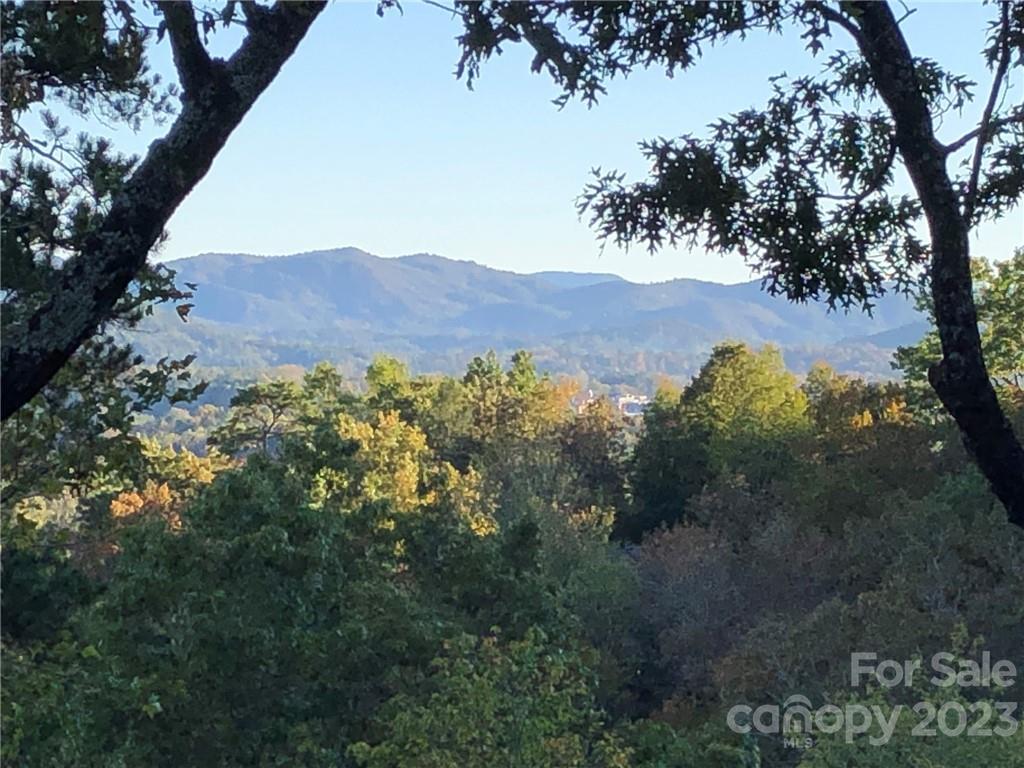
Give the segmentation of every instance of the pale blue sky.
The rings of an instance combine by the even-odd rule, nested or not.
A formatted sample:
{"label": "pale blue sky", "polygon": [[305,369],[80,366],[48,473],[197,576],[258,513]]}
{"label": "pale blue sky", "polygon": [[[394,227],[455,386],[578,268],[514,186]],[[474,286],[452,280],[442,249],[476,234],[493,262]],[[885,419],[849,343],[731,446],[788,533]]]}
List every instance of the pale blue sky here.
{"label": "pale blue sky", "polygon": [[[696,132],[719,115],[764,102],[767,76],[784,71],[794,74],[818,67],[795,37],[758,37],[712,51],[698,67],[671,80],[654,71],[613,83],[608,96],[592,111],[574,103],[560,111],[550,102],[558,94],[547,78],[529,72],[529,51],[516,45],[486,67],[473,92],[453,77],[458,25],[440,9],[407,3],[404,12],[377,17],[372,3],[336,3],[325,11],[282,72],[233,135],[209,173],[172,219],[162,258],[177,258],[210,251],[280,254],[352,245],[386,257],[425,251],[521,272],[554,269],[615,272],[634,281],[650,282],[686,276],[730,283],[751,277],[739,259],[699,253],[601,250],[594,236],[577,217],[572,203],[595,165],[623,170],[638,178],[645,169],[635,144],[645,138]],[[988,84],[980,56],[987,8],[963,3],[925,5],[904,23],[913,49]],[[1018,208],[1010,218],[981,230],[975,252],[1001,257],[1024,241],[1024,216]],[[170,72],[166,42],[154,53],[154,67]],[[147,133],[130,141],[140,150],[156,133]],[[962,132],[961,126],[948,125],[947,140]]]}

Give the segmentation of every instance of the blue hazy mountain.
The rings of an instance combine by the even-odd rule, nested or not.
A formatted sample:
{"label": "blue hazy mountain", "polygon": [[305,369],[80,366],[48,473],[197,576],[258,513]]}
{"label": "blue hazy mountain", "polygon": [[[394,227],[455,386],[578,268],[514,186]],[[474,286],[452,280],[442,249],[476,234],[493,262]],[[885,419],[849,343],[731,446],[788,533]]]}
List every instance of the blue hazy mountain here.
{"label": "blue hazy mountain", "polygon": [[894,294],[879,299],[870,316],[860,311],[830,312],[821,304],[796,304],[763,292],[758,281],[729,285],[686,279],[641,285],[607,273],[546,272],[519,274],[425,253],[384,259],[353,247],[274,257],[211,253],[171,262],[180,286],[186,281],[199,285],[188,325],[163,311],[135,341],[144,352],[164,354],[197,351],[205,365],[307,364],[311,358],[350,355],[363,358],[379,350],[400,353],[433,371],[459,367],[467,354],[525,346],[540,351],[539,356],[570,372],[583,364],[581,359],[604,355],[613,367],[639,353],[697,360],[716,342],[725,339],[779,344],[799,368],[817,356],[841,367],[875,375],[888,375],[891,347],[911,342],[925,330],[924,321],[908,298]]}

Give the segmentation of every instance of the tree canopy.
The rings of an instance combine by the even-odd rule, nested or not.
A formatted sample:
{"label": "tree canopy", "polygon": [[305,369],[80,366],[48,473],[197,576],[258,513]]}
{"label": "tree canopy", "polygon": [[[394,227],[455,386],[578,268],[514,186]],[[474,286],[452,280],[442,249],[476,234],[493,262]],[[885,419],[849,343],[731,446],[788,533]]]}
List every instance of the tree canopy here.
{"label": "tree canopy", "polygon": [[[830,54],[822,77],[777,86],[766,111],[733,116],[702,137],[648,146],[655,163],[649,183],[600,174],[581,202],[606,236],[655,246],[700,235],[715,248],[745,248],[775,290],[852,306],[868,304],[894,278],[920,292],[935,329],[896,357],[902,381],[869,381],[817,364],[801,380],[775,347],[720,341],[689,382],[665,382],[641,417],[542,369],[528,350],[472,356],[458,376],[429,374],[382,354],[359,376],[344,376],[343,360],[198,382],[191,357],[143,361],[122,337],[162,303],[187,320],[196,288],[144,263],[167,218],[304,35],[321,3],[225,4],[219,14],[186,3],[84,4],[2,2],[4,148],[2,241],[4,411],[0,519],[1,760],[14,766],[310,766],[328,768],[668,768],[847,768],[852,765],[1022,766],[1021,686],[850,686],[853,650],[912,664],[942,651],[961,663],[1005,662],[1024,670],[1024,552],[1015,428],[1021,429],[1021,250],[1005,261],[970,260],[967,233],[981,219],[1013,208],[1021,191],[1021,110],[1002,103],[1009,68],[1022,66],[1022,3],[997,3],[987,54],[995,78],[978,129],[944,146],[934,138],[933,117],[967,95],[968,83],[909,53],[887,3],[491,3],[462,5],[466,75],[505,42],[526,40],[569,98],[597,99],[609,78],[640,66],[691,67],[703,46],[756,30],[798,30],[812,53],[826,50],[835,27],[852,37],[857,51]],[[126,122],[174,115],[172,128],[141,161],[119,157],[101,136],[70,141],[52,103]],[[830,729],[801,711],[841,705],[865,706],[894,724],[888,740]],[[182,107],[146,68],[145,45],[168,38],[182,84]],[[774,734],[740,733],[729,712],[784,703]],[[227,62],[208,57],[205,36],[233,22],[245,26],[246,40]],[[961,736],[920,737],[920,707],[934,716]],[[897,160],[909,171],[916,193],[904,196],[892,182]],[[946,161],[971,147],[962,178],[947,175]],[[37,112],[47,133],[44,145],[22,125]]]}
{"label": "tree canopy", "polygon": [[[892,659],[952,650],[971,659],[984,651],[1023,666],[1019,608],[1024,590],[1021,531],[1008,523],[945,421],[911,405],[909,384],[867,382],[818,365],[802,382],[785,370],[777,350],[723,342],[686,387],[664,387],[641,420],[618,413],[606,399],[572,407],[571,385],[540,374],[525,351],[504,361],[489,353],[468,362],[463,377],[416,375],[394,358],[374,361],[362,382],[345,382],[332,365],[318,364],[298,380],[267,379],[241,387],[215,433],[220,449],[201,455],[139,437],[137,455],[106,452],[65,480],[25,472],[16,501],[3,508],[3,760],[18,765],[181,764],[359,766],[551,765],[584,768],[657,768],[671,764],[747,768],[751,765],[843,766],[866,755],[881,765],[918,757],[947,768],[1013,764],[1022,734],[938,745],[900,731],[884,748],[816,733],[812,747],[795,753],[775,737],[745,738],[725,726],[728,707],[806,697],[817,706],[850,695],[849,651],[867,646]],[[960,692],[934,688],[920,693],[937,706],[985,706],[1018,695],[1011,689]],[[900,690],[878,689],[864,698],[890,714],[903,702]],[[270,431],[262,418],[267,398],[283,406]],[[61,456],[61,436],[47,431],[45,456]]]}
{"label": "tree canopy", "polygon": [[[660,68],[670,75],[696,67],[706,47],[760,32],[790,34],[823,64],[819,75],[799,78],[771,77],[767,104],[721,118],[700,134],[646,141],[640,149],[651,165],[649,179],[628,184],[623,173],[596,171],[578,205],[603,240],[651,248],[680,244],[744,256],[763,276],[764,287],[798,301],[820,299],[840,308],[865,307],[886,289],[928,285],[942,355],[929,368],[929,383],[957,424],[964,443],[1016,524],[1024,526],[1024,449],[1001,407],[986,368],[972,286],[969,232],[981,222],[1015,209],[1024,191],[1024,108],[1005,97],[1012,73],[1023,69],[1024,2],[994,2],[983,57],[993,77],[980,95],[976,128],[942,142],[937,133],[942,116],[975,102],[976,84],[936,62],[913,54],[892,6],[884,2],[683,3],[602,3],[559,1],[530,4],[494,0],[455,4],[464,24],[458,73],[473,83],[486,60],[508,43],[524,42],[534,48],[533,71],[547,73],[561,89],[560,104],[575,98],[595,104],[611,80],[641,68]],[[898,165],[910,176],[912,193],[895,182]]]}
{"label": "tree canopy", "polygon": [[[297,46],[324,3],[286,2],[267,7],[252,2],[224,4],[222,11],[197,13],[191,2],[156,2],[150,7],[121,2],[77,4],[54,2],[20,3],[9,0],[2,4],[3,85],[0,136],[8,159],[3,169],[3,272],[2,417],[5,421],[43,388],[84,343],[112,320],[130,285],[145,273],[146,261],[173,212],[205,174],[230,135]],[[173,120],[164,138],[153,143],[143,159],[119,155],[108,138],[83,133],[73,138],[53,107],[58,104],[73,114],[138,126],[144,120]],[[244,41],[228,60],[209,56],[204,42],[217,26],[240,22],[247,32]],[[147,53],[151,40],[167,36],[180,83],[166,87],[148,68]],[[190,305],[179,304],[183,319]]]}

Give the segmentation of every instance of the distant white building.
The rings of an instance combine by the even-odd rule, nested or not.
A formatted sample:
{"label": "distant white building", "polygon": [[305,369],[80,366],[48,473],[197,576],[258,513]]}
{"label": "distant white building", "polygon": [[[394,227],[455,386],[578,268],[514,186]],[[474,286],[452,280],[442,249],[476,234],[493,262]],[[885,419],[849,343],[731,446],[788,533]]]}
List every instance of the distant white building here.
{"label": "distant white building", "polygon": [[614,396],[613,401],[616,405],[619,411],[628,416],[641,416],[648,406],[650,401],[649,397],[641,395],[626,394]]}
{"label": "distant white building", "polygon": [[[650,401],[649,397],[641,395],[629,394],[610,394],[607,399],[622,413],[628,416],[641,416],[646,409]],[[580,393],[573,399],[572,404],[576,412],[581,414],[593,403],[599,399],[594,394],[593,390],[589,389],[584,393]]]}

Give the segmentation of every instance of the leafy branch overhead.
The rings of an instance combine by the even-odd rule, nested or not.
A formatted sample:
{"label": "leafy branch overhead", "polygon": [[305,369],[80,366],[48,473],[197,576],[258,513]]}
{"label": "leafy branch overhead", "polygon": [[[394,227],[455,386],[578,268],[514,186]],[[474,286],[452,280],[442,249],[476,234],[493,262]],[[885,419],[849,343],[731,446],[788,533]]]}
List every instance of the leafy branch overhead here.
{"label": "leafy branch overhead", "polygon": [[[111,318],[117,303],[144,266],[174,210],[208,170],[215,156],[262,92],[269,86],[325,4],[318,2],[288,2],[266,7],[251,2],[227,4],[219,21],[230,24],[238,7],[247,34],[236,52],[226,60],[209,56],[204,39],[218,19],[205,14],[198,21],[192,3],[157,2],[158,23],[142,20],[139,7],[124,2],[80,4],[49,3],[3,4],[3,144],[13,158],[3,172],[3,251],[6,297],[4,302],[2,415],[5,420],[38,393],[84,342]],[[174,118],[165,137],[153,143],[143,159],[116,155],[107,139],[85,136],[69,141],[69,132],[45,106],[57,100],[74,113],[138,125],[142,120]],[[164,87],[148,68],[145,53],[150,39],[166,31],[180,82],[180,111],[170,106],[179,89]],[[30,135],[24,122],[38,113],[46,130],[41,140]],[[9,273],[22,283],[8,285]]]}
{"label": "leafy branch overhead", "polygon": [[[892,279],[907,287],[920,276],[927,259],[927,246],[915,234],[924,214],[917,198],[892,189],[897,158],[896,122],[877,92],[868,62],[855,51],[837,50],[827,56],[817,77],[770,77],[771,95],[766,106],[729,115],[709,126],[706,135],[651,139],[640,146],[650,165],[650,179],[628,184],[625,174],[597,170],[580,199],[580,213],[588,216],[600,237],[622,246],[641,245],[651,249],[680,245],[741,254],[766,273],[768,288],[796,299],[822,299],[845,306],[868,304]],[[595,105],[611,80],[648,67],[661,67],[670,77],[697,64],[705,47],[759,32],[781,33],[786,24],[800,25],[809,52],[821,54],[838,17],[848,26],[854,22],[819,3],[759,4],[741,3],[673,4],[548,3],[461,3],[465,25],[458,72],[472,84],[481,74],[481,65],[506,42],[527,41],[537,50],[532,69],[549,73],[564,92],[555,102],[562,106],[574,97]],[[1024,108],[1009,104],[987,122],[983,190],[963,201],[964,208],[978,206],[977,216],[996,215],[1020,198],[1024,177],[1006,150],[1018,144],[1024,127]],[[934,118],[963,109],[973,97],[975,84],[928,59],[914,59],[917,85]],[[1017,6],[1006,33],[990,41],[990,56],[1020,32],[1022,10]],[[953,155],[979,137],[974,130],[943,150]],[[1004,195],[992,194],[994,186],[1002,186]]]}
{"label": "leafy branch overhead", "polygon": [[[762,276],[765,289],[797,301],[824,300],[833,308],[869,308],[887,290],[929,285],[942,353],[928,376],[943,405],[957,423],[966,446],[1014,521],[1024,526],[1024,450],[1001,409],[985,367],[972,288],[969,231],[1016,208],[1024,194],[1024,108],[1007,98],[1011,75],[1024,69],[1024,2],[995,2],[984,54],[992,79],[985,89],[932,60],[913,55],[894,10],[886,2],[669,3],[511,2],[458,2],[463,28],[458,74],[473,85],[485,62],[507,44],[525,42],[535,50],[532,71],[546,73],[561,89],[558,106],[577,98],[593,106],[614,80],[641,69],[660,68],[670,77],[695,66],[707,47],[757,34],[795,34],[823,67],[814,77],[771,77],[767,104],[722,117],[701,134],[648,140],[640,147],[651,168],[647,179],[629,182],[623,173],[596,170],[577,203],[603,241],[655,250],[679,245],[742,255]],[[976,126],[964,135],[940,142],[936,127],[947,113],[967,111],[977,100],[981,104]],[[904,171],[912,183],[909,190],[897,181]]]}

